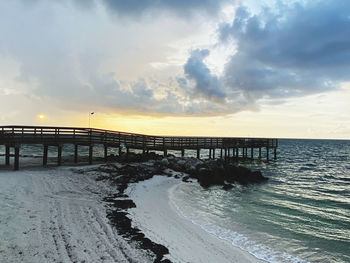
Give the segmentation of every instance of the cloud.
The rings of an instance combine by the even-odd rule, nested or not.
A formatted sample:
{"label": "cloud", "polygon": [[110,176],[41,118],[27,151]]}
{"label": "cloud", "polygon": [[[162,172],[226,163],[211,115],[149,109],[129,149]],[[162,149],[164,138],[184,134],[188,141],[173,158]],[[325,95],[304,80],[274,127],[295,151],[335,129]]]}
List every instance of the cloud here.
{"label": "cloud", "polygon": [[[223,89],[222,81],[216,76],[212,74],[210,70],[203,61],[209,54],[211,52],[207,49],[203,49],[201,50],[197,49],[192,51],[189,58],[184,66],[185,75],[187,79],[194,82],[194,92],[193,96],[198,97],[203,97],[209,100],[221,102],[225,99],[226,95]],[[179,84],[183,86],[187,85],[187,81],[183,79],[179,79]]]}
{"label": "cloud", "polygon": [[108,9],[122,16],[126,16],[130,15],[135,16],[139,16],[144,14],[148,12],[156,13],[162,10],[169,11],[177,15],[184,16],[188,16],[194,13],[199,12],[204,12],[208,15],[212,15],[217,13],[220,9],[222,3],[229,1],[225,0],[163,0],[103,0]]}
{"label": "cloud", "polygon": [[[223,74],[217,75],[209,63],[215,56],[216,46],[201,45],[190,38],[197,32],[200,19],[196,21],[181,19],[177,16],[159,17],[139,23],[124,23],[117,19],[111,19],[104,8],[120,14],[135,16],[166,10],[182,16],[199,10],[211,13],[217,12],[224,1],[150,1],[81,1],[50,2],[37,0],[35,5],[25,4],[21,1],[0,2],[0,33],[3,37],[0,43],[0,67],[9,70],[0,72],[0,94],[22,94],[42,99],[49,98],[63,108],[78,110],[93,108],[97,110],[154,115],[194,115],[207,116],[229,114],[245,110],[257,110],[262,100],[266,98],[272,103],[280,102],[286,98],[321,92],[337,88],[340,82],[350,81],[349,71],[350,67],[350,2],[342,0],[334,1],[314,1],[304,4],[281,5],[275,10],[264,9],[261,13],[252,14],[244,7],[237,8],[233,23],[220,24],[218,45],[236,46],[236,50],[228,56]],[[169,46],[179,40],[197,47],[189,52],[188,57],[178,59],[179,50]],[[172,67],[151,67],[156,63],[168,63],[170,58],[176,56],[176,65],[170,63]],[[93,13],[79,7],[93,9]],[[183,61],[183,67],[178,66],[178,61]],[[9,59],[15,64],[10,68]]]}
{"label": "cloud", "polygon": [[316,93],[337,88],[341,82],[350,80],[349,72],[350,68],[350,2],[345,0],[337,1],[310,1],[303,5],[298,3],[287,6],[280,3],[277,10],[264,9],[260,14],[253,15],[244,7],[239,8],[232,23],[221,24],[219,31],[222,43],[234,43],[237,47],[236,53],[232,55],[225,69],[224,80],[225,84],[232,89],[242,91],[246,96],[256,100],[263,97],[268,98],[282,98]]}

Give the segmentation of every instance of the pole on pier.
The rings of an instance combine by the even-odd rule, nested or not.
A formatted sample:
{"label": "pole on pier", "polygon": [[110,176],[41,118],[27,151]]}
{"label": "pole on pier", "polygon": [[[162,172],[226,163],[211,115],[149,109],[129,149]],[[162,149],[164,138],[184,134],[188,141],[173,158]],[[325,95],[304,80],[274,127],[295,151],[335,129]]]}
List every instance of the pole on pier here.
{"label": "pole on pier", "polygon": [[277,147],[274,147],[274,160],[278,159],[277,158]]}
{"label": "pole on pier", "polygon": [[5,165],[8,166],[10,165],[10,146],[7,146],[6,144],[5,149]]}
{"label": "pole on pier", "polygon": [[91,166],[93,159],[93,145],[91,145],[93,144],[89,145],[89,163]]}
{"label": "pole on pier", "polygon": [[57,164],[59,167],[62,163],[62,145],[58,145],[57,147],[58,151]]}
{"label": "pole on pier", "polygon": [[107,162],[108,153],[108,149],[107,145],[104,145],[104,161]]}
{"label": "pole on pier", "polygon": [[254,155],[254,149],[255,148],[251,147],[251,159],[253,159]]}
{"label": "pole on pier", "polygon": [[20,145],[16,145],[15,148],[15,155],[14,166],[14,170],[19,170],[19,159]]}
{"label": "pole on pier", "polygon": [[198,147],[197,152],[197,159],[200,159],[200,149]]}
{"label": "pole on pier", "polygon": [[75,144],[74,147],[74,163],[77,163],[78,161],[78,144]]}
{"label": "pole on pier", "polygon": [[261,159],[262,155],[261,154],[261,147],[259,147],[259,157],[257,158]]}
{"label": "pole on pier", "polygon": [[44,145],[43,152],[43,166],[46,166],[47,165],[48,153],[48,145]]}
{"label": "pole on pier", "polygon": [[266,160],[269,161],[269,147],[266,147]]}
{"label": "pole on pier", "polygon": [[183,148],[181,151],[181,156],[184,157],[185,155],[185,150]]}

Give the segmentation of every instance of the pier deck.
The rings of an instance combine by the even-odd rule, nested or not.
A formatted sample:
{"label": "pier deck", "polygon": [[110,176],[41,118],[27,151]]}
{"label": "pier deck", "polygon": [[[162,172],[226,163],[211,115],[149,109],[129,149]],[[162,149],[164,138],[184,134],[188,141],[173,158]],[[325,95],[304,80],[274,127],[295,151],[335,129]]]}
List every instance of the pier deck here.
{"label": "pier deck", "polygon": [[[107,161],[107,156],[108,148],[119,148],[119,153],[121,153],[121,148],[125,147],[128,153],[130,149],[138,149],[144,152],[155,151],[163,151],[166,157],[168,150],[179,150],[183,157],[185,150],[196,150],[198,159],[200,156],[200,151],[204,149],[209,150],[209,158],[239,158],[239,153],[241,153],[241,157],[247,159],[253,159],[254,155],[254,149],[258,149],[259,153],[258,158],[262,158],[261,149],[266,148],[266,159],[269,160],[269,152],[273,149],[274,159],[276,159],[276,150],[278,146],[278,140],[266,138],[248,138],[226,137],[197,137],[175,136],[155,136],[115,131],[90,128],[56,127],[30,126],[0,126],[0,145],[5,145],[5,164],[10,165],[10,147],[14,148],[14,169],[18,171],[19,167],[20,146],[23,144],[43,144],[43,165],[47,165],[48,146],[54,146],[58,148],[57,164],[61,165],[62,147],[63,144],[75,144],[74,157],[74,161],[78,162],[78,146],[81,145],[89,146],[89,163],[92,164],[93,146],[99,144],[104,145],[104,156]],[[215,157],[215,149],[220,149],[220,156]],[[250,149],[250,156],[248,156],[248,149]]]}

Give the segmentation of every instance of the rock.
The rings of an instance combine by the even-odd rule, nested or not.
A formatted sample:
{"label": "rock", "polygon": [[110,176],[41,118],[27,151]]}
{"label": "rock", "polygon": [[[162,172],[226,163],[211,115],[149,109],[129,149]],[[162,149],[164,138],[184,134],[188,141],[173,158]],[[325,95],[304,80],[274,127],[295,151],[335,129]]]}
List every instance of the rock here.
{"label": "rock", "polygon": [[191,178],[190,177],[188,174],[186,177],[185,175],[182,179],[183,182],[189,182],[187,181]]}
{"label": "rock", "polygon": [[163,158],[161,161],[161,164],[164,166],[168,166],[169,164],[169,162],[167,158]]}
{"label": "rock", "polygon": [[98,169],[99,171],[107,173],[111,173],[117,171],[118,169],[118,167],[116,165],[112,164],[105,164],[98,167]]}
{"label": "rock", "polygon": [[223,185],[225,180],[224,174],[222,170],[219,169],[219,168],[213,171],[207,168],[202,167],[202,168],[199,169],[197,176],[197,178],[201,186],[206,188],[212,185]]}
{"label": "rock", "polygon": [[225,185],[221,188],[224,190],[229,190],[233,188],[234,186],[231,184],[223,184]]}

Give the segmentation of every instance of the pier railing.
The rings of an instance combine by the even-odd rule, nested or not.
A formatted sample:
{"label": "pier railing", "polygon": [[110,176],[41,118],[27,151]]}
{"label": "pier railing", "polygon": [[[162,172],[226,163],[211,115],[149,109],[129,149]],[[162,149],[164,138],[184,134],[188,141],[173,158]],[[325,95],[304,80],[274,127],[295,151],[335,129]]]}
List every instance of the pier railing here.
{"label": "pier railing", "polygon": [[162,150],[167,149],[171,150],[192,149],[228,148],[257,147],[266,147],[273,148],[278,146],[278,139],[258,138],[216,137],[196,137],[174,136],[155,136],[98,129],[88,128],[56,127],[20,126],[0,126],[0,144],[54,144],[59,144],[70,143],[82,145],[97,144],[101,144],[118,147],[122,144],[125,147],[137,149],[143,149]]}
{"label": "pier railing", "polygon": [[[254,148],[259,148],[259,155],[261,158],[261,148],[271,149],[275,149],[275,157],[278,144],[278,139],[262,138],[217,137],[198,137],[176,136],[156,136],[131,133],[108,130],[89,128],[61,127],[27,126],[0,126],[0,145],[5,145],[7,150],[10,147],[16,147],[22,144],[42,144],[45,146],[56,146],[60,147],[63,144],[87,145],[92,148],[94,144],[101,144],[107,147],[138,149],[145,151],[153,150],[164,151],[165,155],[167,150],[182,150],[182,154],[185,149],[197,150],[197,158],[199,155],[199,150],[204,149],[211,149],[209,150],[219,149],[224,150],[230,154],[230,149],[238,150],[233,152],[233,157],[239,149],[243,149],[243,155],[247,156],[247,149],[250,148],[252,152]],[[213,154],[215,158],[215,150]]]}

